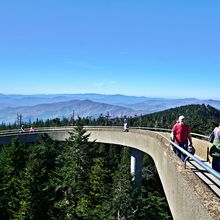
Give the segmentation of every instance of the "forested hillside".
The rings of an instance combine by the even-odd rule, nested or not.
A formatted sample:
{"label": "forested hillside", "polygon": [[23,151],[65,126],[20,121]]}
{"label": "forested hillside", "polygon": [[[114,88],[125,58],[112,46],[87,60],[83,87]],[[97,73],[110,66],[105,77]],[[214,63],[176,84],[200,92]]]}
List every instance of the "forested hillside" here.
{"label": "forested hillside", "polygon": [[75,130],[72,131],[69,139],[62,143],[53,141],[46,135],[42,136],[38,144],[22,144],[15,140],[9,145],[0,147],[0,219],[58,219],[77,219],[112,220],[116,219],[120,220],[125,219],[172,219],[160,181],[153,162],[151,158],[145,154],[143,164],[143,184],[140,192],[130,174],[130,154],[129,149],[121,146],[111,146],[103,144],[89,143],[84,129],[79,125]]}
{"label": "forested hillside", "polygon": [[[55,119],[43,121],[39,120],[25,124],[26,129],[31,126],[40,127],[74,125],[78,126],[71,134],[71,138],[62,143],[55,142],[46,136],[42,136],[40,142],[35,144],[21,144],[16,140],[10,145],[0,147],[0,219],[117,219],[150,219],[172,219],[161,184],[153,162],[151,158],[145,154],[144,158],[143,173],[143,182],[141,193],[138,193],[135,183],[131,181],[130,170],[130,158],[129,149],[117,146],[109,146],[105,144],[88,143],[88,136],[84,136],[84,131],[82,125],[95,125],[122,126],[124,118],[112,118],[108,115],[101,115],[96,120],[89,117],[76,119],[72,118]],[[127,117],[130,126],[145,127],[150,127],[171,128],[180,115],[184,115],[193,132],[207,135],[220,121],[220,111],[208,105],[187,105],[143,116],[137,117]],[[20,124],[6,125],[2,124],[0,128],[5,129],[19,128]]]}
{"label": "forested hillside", "polygon": [[[130,126],[139,127],[155,127],[171,129],[173,125],[177,120],[180,115],[185,115],[186,123],[190,125],[192,132],[207,135],[209,135],[213,129],[220,121],[220,111],[213,107],[209,105],[201,105],[187,105],[179,107],[173,108],[159,112],[154,113],[135,117],[129,117],[127,116],[112,118],[107,111],[106,115],[102,114],[97,118],[87,117],[83,118],[79,117],[77,119],[71,118],[64,118],[62,119],[58,118],[43,120],[30,121],[27,123],[23,123],[27,129],[31,125],[35,127],[65,126],[76,125],[94,126],[98,125],[107,126],[122,126],[124,118],[127,118]],[[17,123],[11,124],[6,124],[2,123],[0,126],[0,130],[6,129],[10,129],[19,128],[22,121],[18,121]]]}
{"label": "forested hillside", "polygon": [[173,125],[177,120],[180,115],[184,115],[186,120],[186,123],[190,125],[191,129],[192,132],[206,135],[210,134],[210,133],[213,129],[220,121],[220,111],[209,105],[203,105],[189,105],[173,108],[159,112],[143,116],[132,118],[129,119],[130,123],[131,126],[150,127],[155,127],[166,128],[171,129]]}
{"label": "forested hillside", "polygon": [[[105,126],[122,126],[125,117],[128,119],[130,126],[139,127],[154,127],[171,129],[173,125],[177,120],[180,115],[185,115],[186,123],[190,125],[192,132],[207,135],[209,135],[213,129],[220,121],[220,110],[217,109],[209,105],[201,105],[187,105],[179,107],[173,108],[159,112],[154,113],[135,117],[130,117],[126,116],[113,118],[112,119],[108,112],[106,115],[101,114],[98,118],[87,117],[83,118],[79,117],[77,119],[71,118],[62,118],[64,119],[57,118],[44,120],[38,120],[31,122],[31,121],[24,123],[25,127],[27,128],[31,126],[38,127],[63,126],[77,125],[94,126],[100,125]],[[9,129],[19,128],[22,121],[12,124],[6,124],[2,123],[0,126],[0,130]]]}
{"label": "forested hillside", "polygon": [[0,123],[2,122],[7,124],[16,122],[17,114],[22,114],[22,118],[23,122],[34,121],[38,118],[40,120],[44,120],[56,118],[62,119],[64,117],[70,117],[74,111],[75,119],[78,117],[92,117],[97,119],[101,113],[105,115],[108,113],[114,118],[116,117],[127,116],[143,115],[161,111],[185,105],[198,104],[203,104],[210,105],[220,110],[220,101],[216,100],[204,100],[193,98],[174,99],[166,98],[156,98],[144,97],[117,95],[87,94],[66,94],[34,95],[8,95],[0,94]]}

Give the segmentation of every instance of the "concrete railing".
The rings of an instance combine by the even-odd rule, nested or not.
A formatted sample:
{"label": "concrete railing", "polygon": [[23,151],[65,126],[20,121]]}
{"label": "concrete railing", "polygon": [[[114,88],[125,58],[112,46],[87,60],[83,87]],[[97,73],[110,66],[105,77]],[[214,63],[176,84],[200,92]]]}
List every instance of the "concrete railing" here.
{"label": "concrete railing", "polygon": [[[202,219],[207,220],[211,219],[215,220],[219,219],[220,213],[220,200],[190,169],[185,169],[184,164],[173,152],[169,147],[168,141],[157,132],[153,131],[137,129],[132,129],[128,132],[123,132],[121,128],[109,127],[87,127],[87,132],[90,134],[89,141],[94,141],[102,143],[108,143],[118,145],[122,145],[138,149],[150,155],[153,159],[163,186],[172,215],[174,219],[181,220],[191,219],[200,220]],[[63,128],[58,128],[42,129],[37,132],[32,134],[28,133],[23,133],[19,134],[11,132],[10,134],[5,133],[0,135],[0,143],[4,144],[9,143],[14,135],[18,135],[21,141],[33,142],[37,140],[40,133],[47,133],[53,140],[63,141],[69,137],[69,132],[73,129],[70,127]],[[204,150],[197,148],[196,139],[193,140],[197,152],[201,152],[201,156]]]}

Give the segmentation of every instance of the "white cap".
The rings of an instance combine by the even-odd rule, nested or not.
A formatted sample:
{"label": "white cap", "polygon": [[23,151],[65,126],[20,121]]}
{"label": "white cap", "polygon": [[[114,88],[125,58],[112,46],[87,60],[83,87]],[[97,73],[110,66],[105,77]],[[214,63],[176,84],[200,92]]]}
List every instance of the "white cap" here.
{"label": "white cap", "polygon": [[181,121],[185,118],[182,114],[180,117],[179,115],[179,121]]}

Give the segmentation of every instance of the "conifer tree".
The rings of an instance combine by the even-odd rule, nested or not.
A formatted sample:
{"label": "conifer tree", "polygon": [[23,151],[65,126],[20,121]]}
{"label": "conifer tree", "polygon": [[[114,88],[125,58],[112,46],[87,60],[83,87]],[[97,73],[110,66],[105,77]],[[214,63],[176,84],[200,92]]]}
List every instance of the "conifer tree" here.
{"label": "conifer tree", "polygon": [[45,219],[46,215],[44,208],[46,208],[44,202],[45,201],[44,196],[47,193],[44,187],[43,179],[46,174],[46,168],[44,165],[43,161],[39,160],[39,158],[36,152],[32,152],[29,156],[25,170],[23,171],[21,175],[22,179],[20,182],[19,198],[20,204],[20,208],[18,212],[16,213],[15,217],[21,219],[38,219],[44,217]]}
{"label": "conifer tree", "polygon": [[78,219],[77,211],[77,207],[80,199],[83,195],[88,193],[89,186],[88,185],[88,178],[92,160],[91,159],[91,152],[93,149],[93,143],[89,143],[88,140],[89,134],[86,133],[82,126],[77,126],[71,133],[70,131],[70,136],[63,145],[63,150],[62,154],[57,158],[57,162],[58,168],[56,171],[56,184],[57,202],[55,203],[55,207],[60,213],[60,218],[67,219]]}
{"label": "conifer tree", "polygon": [[24,168],[25,164],[25,156],[26,154],[24,145],[20,144],[20,143],[18,139],[14,139],[12,143],[12,144],[4,146],[1,150],[0,157],[0,211],[2,219],[9,219],[13,218],[14,214],[19,208],[19,199],[17,194],[19,186],[20,175],[20,171]]}
{"label": "conifer tree", "polygon": [[106,215],[105,213],[107,208],[105,202],[110,200],[110,186],[111,180],[110,171],[107,167],[105,163],[104,158],[100,157],[93,159],[94,163],[94,164],[91,168],[89,179],[89,182],[90,190],[88,195],[86,195],[80,199],[80,204],[78,207],[78,212],[82,214],[80,215],[84,218],[93,219],[104,219]]}
{"label": "conifer tree", "polygon": [[128,219],[135,219],[138,208],[137,203],[134,201],[138,199],[137,192],[137,188],[135,183],[132,183],[132,177],[130,173],[130,156],[129,149],[125,148],[124,149],[121,161],[117,170],[113,178],[114,180],[112,190],[112,196],[113,194],[112,203],[112,208],[110,212],[113,217],[114,215],[117,220]]}
{"label": "conifer tree", "polygon": [[163,188],[161,183],[154,163],[152,158],[149,155],[145,154],[144,156],[142,174],[142,191],[139,199],[139,210],[138,215],[140,219],[153,219],[157,220],[164,219],[172,219],[172,218],[166,198],[164,193]]}
{"label": "conifer tree", "polygon": [[59,150],[59,146],[46,135],[40,136],[40,143],[29,146],[29,155],[27,160],[25,169],[20,174],[21,178],[19,182],[19,188],[18,197],[19,195],[20,208],[14,217],[21,219],[49,219],[49,211],[51,207],[54,195],[54,189],[50,183],[51,175],[55,168],[55,158],[58,154]]}

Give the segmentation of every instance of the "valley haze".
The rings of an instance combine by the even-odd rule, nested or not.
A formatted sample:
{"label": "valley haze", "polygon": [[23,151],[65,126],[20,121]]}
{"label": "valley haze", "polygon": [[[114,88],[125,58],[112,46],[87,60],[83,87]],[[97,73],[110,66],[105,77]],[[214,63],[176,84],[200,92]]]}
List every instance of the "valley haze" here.
{"label": "valley haze", "polygon": [[123,117],[128,116],[143,115],[164,110],[175,107],[192,104],[203,104],[210,105],[220,110],[220,101],[218,100],[207,99],[207,100],[192,98],[173,99],[169,98],[155,98],[140,96],[130,96],[117,94],[113,95],[109,95],[92,93],[87,93],[83,94],[56,94],[24,95],[14,94],[12,95],[0,94],[0,123],[15,123],[17,119],[17,114],[22,114],[23,122],[34,121],[37,119],[42,120],[57,118],[64,118],[62,117],[70,118],[74,112],[75,118],[80,117],[91,117],[98,118],[101,114],[104,116],[108,114],[113,118],[116,117]]}

